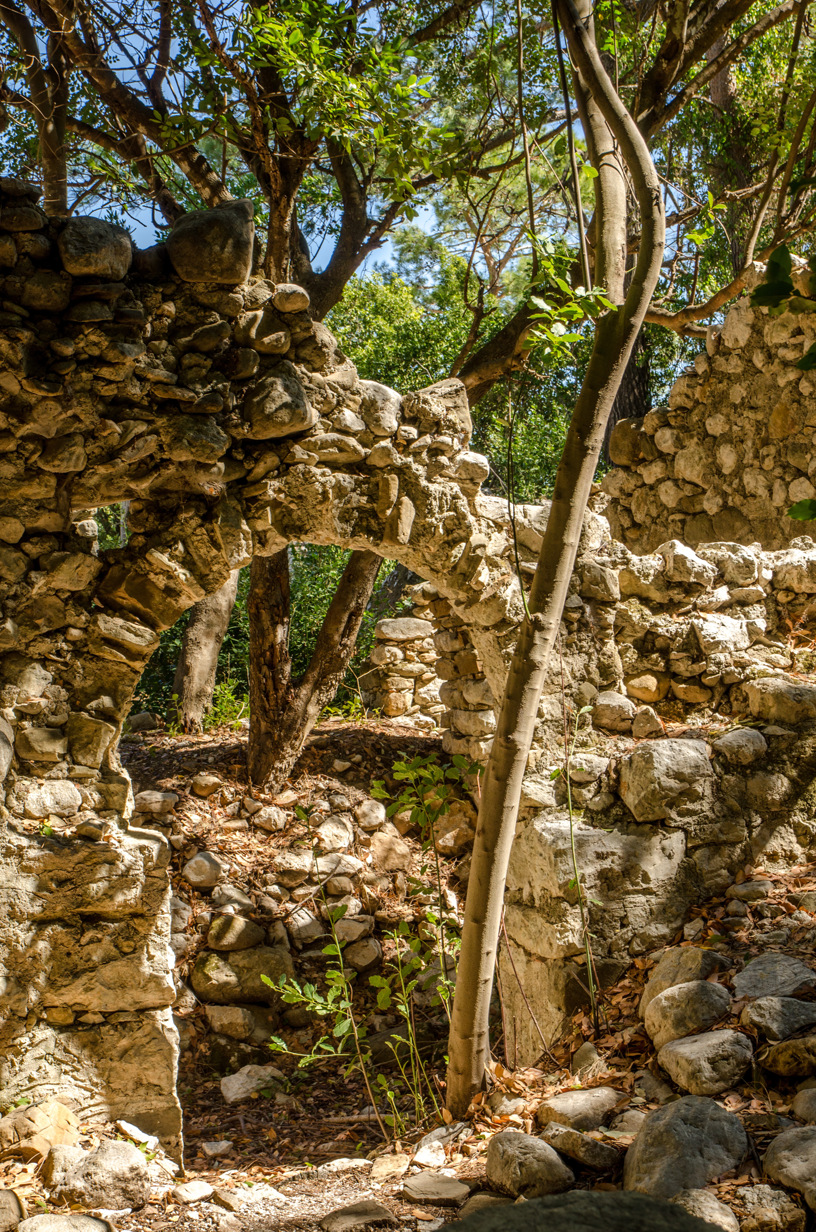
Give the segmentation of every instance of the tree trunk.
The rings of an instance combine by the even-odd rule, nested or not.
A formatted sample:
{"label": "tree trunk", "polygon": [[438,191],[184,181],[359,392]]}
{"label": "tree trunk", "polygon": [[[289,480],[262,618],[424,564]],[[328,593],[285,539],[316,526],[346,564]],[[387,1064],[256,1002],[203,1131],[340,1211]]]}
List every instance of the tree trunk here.
{"label": "tree trunk", "polygon": [[321,712],[337,691],[353,654],[360,627],[382,560],[371,551],[356,551],[351,554],[321,628],[309,666],[299,681],[292,682],[288,642],[290,618],[290,585],[288,555],[285,549],[271,557],[253,559],[249,603],[250,647],[250,728],[247,760],[250,780],[256,785],[275,790],[286,780]]}
{"label": "tree trunk", "polygon": [[507,870],[515,829],[522,784],[543,687],[577,553],[587,503],[609,416],[628,358],[660,274],[665,228],[660,186],[646,144],[603,69],[594,39],[589,0],[554,0],[566,36],[574,69],[574,87],[595,178],[597,279],[614,303],[623,299],[627,227],[624,165],[631,176],[644,227],[634,275],[623,305],[597,322],[593,349],[557,473],[552,505],[529,597],[530,616],[524,620],[511,665],[483,787],[469,881],[450,1036],[446,1103],[455,1117],[463,1117],[474,1094],[482,1087],[489,1053],[489,1012]]}
{"label": "tree trunk", "polygon": [[174,679],[173,690],[178,721],[184,732],[197,732],[202,730],[204,716],[212,702],[219,653],[236,599],[239,575],[239,570],[235,570],[223,586],[197,603],[193,608],[184,634]]}

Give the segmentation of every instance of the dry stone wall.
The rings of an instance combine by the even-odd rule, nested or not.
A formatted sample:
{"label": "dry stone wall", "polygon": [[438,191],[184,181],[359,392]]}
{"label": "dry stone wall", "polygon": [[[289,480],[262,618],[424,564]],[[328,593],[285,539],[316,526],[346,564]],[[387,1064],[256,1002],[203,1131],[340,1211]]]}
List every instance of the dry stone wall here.
{"label": "dry stone wall", "polygon": [[[675,538],[693,546],[709,541],[758,542],[768,549],[782,549],[802,528],[784,515],[791,504],[816,495],[816,380],[812,372],[802,372],[794,366],[816,339],[816,318],[805,312],[770,316],[767,309],[752,309],[748,292],[729,311],[722,326],[709,328],[705,351],[673,385],[667,406],[653,409],[644,418],[621,420],[610,439],[610,457],[616,468],[604,478],[602,488],[610,500],[606,510],[614,536],[638,553],[652,552],[660,543]],[[797,289],[806,295],[809,272],[805,266],[793,274]]]}
{"label": "dry stone wall", "polygon": [[381,711],[387,718],[424,728],[435,728],[445,708],[439,697],[439,682],[435,669],[436,654],[433,641],[434,625],[423,618],[424,605],[417,601],[418,595],[414,600],[412,612],[379,621],[375,628],[376,643],[369,657],[367,671],[360,677],[360,688],[366,706]]}
{"label": "dry stone wall", "polygon": [[[0,1087],[5,1103],[30,1092],[67,1097],[80,1109],[127,1117],[177,1145],[181,1119],[174,1085],[177,1044],[170,1016],[170,909],[165,840],[127,829],[134,802],[118,758],[117,740],[134,688],[163,628],[252,558],[296,541],[372,548],[433,579],[471,632],[490,677],[499,688],[521,608],[506,532],[478,498],[488,463],[469,450],[470,418],[463,386],[452,380],[404,397],[376,383],[361,381],[324,326],[311,320],[306,292],[252,275],[252,210],[246,201],[185,216],[163,245],[138,253],[123,230],[96,219],[48,219],[30,186],[7,177],[0,179],[0,753],[2,861],[23,874],[11,879],[0,931]],[[121,549],[98,552],[94,508],[129,501],[129,540]]]}
{"label": "dry stone wall", "polygon": [[[464,389],[452,380],[406,396],[359,378],[324,326],[310,321],[306,292],[252,275],[253,227],[247,202],[186,216],[163,245],[138,254],[124,231],[95,219],[46,219],[28,185],[0,178],[0,605],[0,856],[7,886],[0,926],[0,1087],[7,1102],[23,1094],[68,1096],[78,1109],[127,1117],[177,1143],[181,1120],[174,1087],[177,1041],[170,1016],[171,920],[166,839],[129,825],[134,799],[116,747],[133,690],[163,628],[252,557],[298,541],[377,550],[429,580],[417,600],[433,632],[446,749],[485,758],[522,607],[505,502],[479,492],[488,467],[469,447],[470,421]],[[813,851],[811,789],[816,691],[792,673],[811,666],[791,649],[790,628],[810,634],[809,595],[816,592],[816,547],[807,539],[765,554],[731,532],[693,552],[661,533],[658,552],[639,556],[612,539],[605,519],[589,514],[562,628],[560,651],[542,700],[509,882],[506,920],[517,969],[547,1033],[555,1031],[580,986],[580,938],[562,773],[564,696],[573,715],[585,705],[570,774],[578,851],[602,968],[608,972],[680,928],[686,908],[720,886],[746,855],[785,861]],[[711,417],[698,394],[717,400],[736,375],[712,365],[673,398],[691,434]],[[128,545],[99,553],[92,511],[113,501],[129,501]],[[545,505],[515,510],[522,579],[532,572],[548,512]],[[511,992],[509,1024],[520,1061],[540,1050],[522,999]],[[778,339],[742,304],[743,350],[761,335],[769,356]],[[776,505],[750,507],[734,496],[745,517],[770,531]],[[764,388],[792,391],[774,355]],[[727,360],[737,328],[726,323],[720,348]],[[424,629],[417,663],[428,667],[431,649]],[[797,317],[794,353],[810,338]],[[748,412],[757,396],[747,388],[736,406]],[[758,415],[743,440],[760,440]]]}
{"label": "dry stone wall", "polygon": [[[572,854],[572,834],[589,909],[595,959],[602,982],[613,981],[634,957],[672,940],[682,931],[691,906],[723,891],[747,861],[779,869],[816,857],[813,777],[816,770],[816,687],[812,681],[816,543],[804,536],[777,553],[727,542],[701,545],[696,552],[675,541],[642,558],[600,533],[598,543],[579,559],[562,623],[560,655],[545,689],[523,792],[521,815],[509,871],[505,918],[510,951],[501,954],[505,1017],[517,1060],[532,1063],[541,1053],[541,1039],[528,1011],[528,1000],[548,1040],[558,1035],[567,1013],[586,1000],[582,934]],[[445,749],[485,762],[496,719],[489,684],[461,621],[431,584],[423,585],[426,616],[434,624]],[[567,707],[567,739],[575,748],[566,774],[562,663]],[[573,811],[572,827],[567,806],[567,776]]]}

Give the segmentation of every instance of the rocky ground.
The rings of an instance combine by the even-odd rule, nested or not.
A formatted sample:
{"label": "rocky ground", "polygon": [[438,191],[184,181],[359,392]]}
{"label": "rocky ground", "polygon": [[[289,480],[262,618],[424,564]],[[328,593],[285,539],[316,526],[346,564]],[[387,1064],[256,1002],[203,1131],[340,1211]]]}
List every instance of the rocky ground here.
{"label": "rocky ground", "polygon": [[[384,779],[394,791],[393,762],[439,751],[436,737],[387,724],[331,725],[315,734],[288,789],[273,800],[246,791],[241,736],[229,732],[192,739],[147,732],[123,746],[136,789],[140,820],[163,828],[175,851],[173,945],[178,957],[178,1021],[184,1049],[179,1088],[185,1111],[185,1174],[134,1126],[84,1125],[52,1106],[15,1110],[0,1125],[0,1232],[10,1232],[26,1212],[92,1212],[134,1232],[171,1228],[246,1232],[274,1228],[346,1232],[371,1225],[434,1229],[478,1207],[575,1188],[640,1190],[678,1201],[714,1225],[735,1232],[804,1232],[816,1198],[816,866],[790,869],[786,877],[747,867],[723,896],[695,909],[671,947],[640,957],[600,1001],[597,1024],[586,1009],[532,1070],[512,1070],[504,1057],[467,1123],[448,1124],[434,1117],[396,1139],[383,1137],[359,1073],[345,1074],[338,1061],[304,1072],[265,1046],[271,1031],[302,1051],[316,1036],[313,1018],[254,994],[259,966],[277,960],[283,970],[319,983],[325,974],[326,905],[345,905],[346,953],[356,952],[361,1012],[384,1037],[398,1025],[395,1016],[378,1011],[366,989],[368,975],[387,969],[400,920],[431,949],[435,859],[405,812],[389,821],[371,794],[372,780]],[[459,920],[473,810],[463,799],[437,831],[444,915],[451,931]],[[446,1026],[440,1006],[420,989],[415,1010],[423,1025],[429,1067],[440,1066]],[[22,1232],[92,1232],[99,1224],[40,1220]],[[497,1055],[503,1055],[497,1015]]]}

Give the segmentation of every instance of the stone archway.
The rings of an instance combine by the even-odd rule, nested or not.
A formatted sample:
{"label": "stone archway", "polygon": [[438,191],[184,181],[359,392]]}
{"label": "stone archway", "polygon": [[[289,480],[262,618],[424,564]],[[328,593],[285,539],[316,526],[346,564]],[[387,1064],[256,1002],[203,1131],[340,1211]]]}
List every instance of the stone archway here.
{"label": "stone archway", "polygon": [[[304,291],[251,276],[252,227],[245,203],[187,217],[165,246],[135,254],[125,232],[94,219],[47,220],[28,185],[0,178],[0,358],[0,1089],[4,1102],[59,1093],[84,1112],[134,1118],[172,1147],[180,1135],[169,923],[169,847],[154,831],[128,827],[133,795],[116,753],[121,721],[160,631],[242,564],[296,540],[368,548],[397,559],[433,584],[451,717],[487,703],[467,642],[498,697],[522,608],[504,502],[479,493],[487,462],[469,450],[470,421],[462,386],[451,380],[406,396],[360,379],[325,327],[310,320]],[[572,828],[552,767],[564,753],[560,664],[544,693],[508,886],[506,924],[527,993],[510,1007],[510,1031],[521,1061],[534,1060],[540,1045],[525,1008],[533,1000],[548,1034],[556,1032],[580,982],[581,939],[571,856],[574,829],[600,964],[613,975],[637,955],[677,934],[689,905],[727,884],[738,864],[753,856],[788,861],[816,851],[812,798],[816,689],[785,673],[798,662],[786,640],[788,615],[801,623],[816,574],[816,545],[808,540],[777,554],[729,543],[702,544],[696,554],[674,541],[641,558],[611,540],[604,520],[590,515],[561,630],[567,697],[592,706],[592,726],[582,732],[572,795],[582,814]],[[93,507],[129,500],[131,539],[123,549],[95,555]],[[717,715],[766,725],[767,733],[750,747],[703,739]],[[627,473],[609,481],[622,489],[662,482],[663,468],[649,466],[650,443],[639,436]],[[532,568],[546,508],[515,511],[522,570]],[[698,432],[721,389],[702,374],[688,430]],[[650,704],[702,728],[667,741]],[[680,453],[680,417],[667,444]],[[472,729],[487,735],[491,724],[477,716]]]}
{"label": "stone archway", "polygon": [[[181,1133],[175,1086],[176,1039],[170,1009],[174,996],[168,941],[169,851],[156,833],[127,827],[133,799],[117,753],[118,736],[137,681],[164,628],[258,552],[266,555],[295,540],[386,552],[435,584],[468,626],[496,690],[521,607],[504,529],[480,511],[476,497],[488,464],[469,450],[470,417],[463,386],[452,380],[406,396],[359,378],[325,327],[310,320],[306,292],[249,275],[253,230],[248,202],[186,216],[165,245],[136,254],[125,231],[96,219],[46,219],[27,184],[0,179],[0,252],[5,310],[0,317],[0,603],[0,780],[5,784],[0,829],[2,1000],[0,1083],[6,1098],[60,1092],[83,1108],[121,1116],[139,1104],[141,1126],[171,1142]],[[130,502],[128,546],[96,555],[92,509],[118,501]]]}

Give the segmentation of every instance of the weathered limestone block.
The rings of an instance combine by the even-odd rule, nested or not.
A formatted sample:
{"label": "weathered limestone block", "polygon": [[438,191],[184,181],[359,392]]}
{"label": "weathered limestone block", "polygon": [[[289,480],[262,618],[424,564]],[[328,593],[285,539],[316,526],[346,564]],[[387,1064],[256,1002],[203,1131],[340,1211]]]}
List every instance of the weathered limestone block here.
{"label": "weathered limestone block", "polygon": [[232,285],[243,283],[250,274],[254,234],[253,207],[249,200],[240,200],[209,210],[190,211],[176,222],[167,239],[167,249],[170,260],[178,276],[188,282],[218,283]]}
{"label": "weathered limestone block", "polygon": [[642,822],[671,819],[678,806],[701,804],[707,799],[707,789],[713,777],[708,747],[703,741],[673,739],[646,742],[637,747],[621,764],[621,796],[637,820]]}
{"label": "weathered limestone block", "polygon": [[34,1090],[39,1098],[57,1096],[71,1103],[82,1120],[125,1119],[160,1137],[171,1155],[180,1152],[181,1110],[174,1090],[179,1042],[171,1010],[133,1012],[126,1009],[98,1024],[56,1028],[41,1020],[28,1030],[22,1020],[14,1020],[0,1028],[0,1088],[6,1101],[13,1102]]}
{"label": "weathered limestone block", "polygon": [[59,253],[65,270],[70,274],[114,281],[123,279],[129,270],[132,258],[132,248],[130,236],[123,228],[103,220],[86,217],[77,217],[69,220],[60,234],[58,241]]}
{"label": "weathered limestone block", "polygon": [[246,435],[256,440],[275,439],[307,431],[316,424],[318,417],[317,411],[312,407],[292,365],[282,362],[273,372],[255,385],[244,405],[244,413],[247,422]]}

